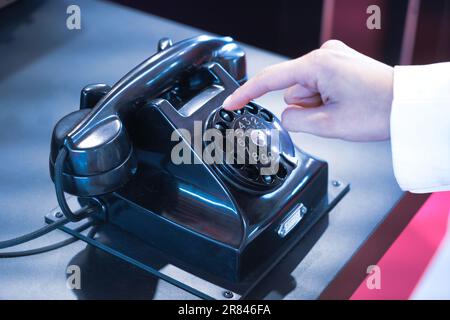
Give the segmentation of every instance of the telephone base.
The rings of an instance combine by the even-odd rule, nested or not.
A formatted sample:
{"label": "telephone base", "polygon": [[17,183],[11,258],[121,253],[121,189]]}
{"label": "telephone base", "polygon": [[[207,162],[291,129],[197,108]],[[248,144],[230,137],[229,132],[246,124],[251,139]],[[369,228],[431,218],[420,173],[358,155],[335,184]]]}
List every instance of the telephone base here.
{"label": "telephone base", "polygon": [[[298,229],[292,231],[301,231],[294,234],[273,257],[261,265],[244,279],[238,282],[231,282],[206,275],[200,275],[190,270],[185,270],[170,263],[168,258],[161,253],[133,235],[110,223],[99,220],[98,236],[91,238],[75,230],[77,225],[73,224],[62,226],[59,229],[95,247],[148,272],[154,276],[203,299],[226,300],[237,300],[247,298],[254,287],[288,254],[294,256],[298,265],[310,248],[296,245],[309,232],[314,238],[316,233],[320,233],[321,218],[325,216],[343,197],[349,190],[349,184],[344,182],[330,179],[327,194],[319,206],[314,209],[315,213],[310,215],[314,220],[309,222],[307,228]],[[60,219],[59,207],[56,207],[45,216],[45,222],[51,223]],[[79,205],[76,197],[72,197],[68,199],[70,205],[75,207]]]}

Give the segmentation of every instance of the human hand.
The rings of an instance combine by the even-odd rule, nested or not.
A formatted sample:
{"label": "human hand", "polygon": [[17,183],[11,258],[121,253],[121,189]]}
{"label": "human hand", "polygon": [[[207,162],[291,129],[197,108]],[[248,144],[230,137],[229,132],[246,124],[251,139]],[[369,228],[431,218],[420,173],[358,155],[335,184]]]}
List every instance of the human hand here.
{"label": "human hand", "polygon": [[287,130],[311,133],[323,137],[338,138],[355,141],[367,141],[384,140],[390,138],[390,115],[393,96],[393,68],[358,52],[337,40],[331,40],[324,43],[321,48],[313,51],[299,58],[268,67],[247,82],[224,101],[223,108],[230,110],[240,109],[251,100],[259,97],[271,91],[285,89],[284,99],[287,105],[282,115],[282,123]]}

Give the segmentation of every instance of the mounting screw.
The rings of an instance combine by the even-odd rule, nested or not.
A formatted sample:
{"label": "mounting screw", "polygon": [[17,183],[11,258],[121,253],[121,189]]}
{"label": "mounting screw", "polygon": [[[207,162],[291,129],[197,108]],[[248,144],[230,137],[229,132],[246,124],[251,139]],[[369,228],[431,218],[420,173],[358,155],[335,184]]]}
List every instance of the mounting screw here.
{"label": "mounting screw", "polygon": [[230,291],[224,291],[223,294],[224,297],[228,299],[229,299],[233,298],[234,294]]}
{"label": "mounting screw", "polygon": [[307,213],[308,210],[306,206],[302,205],[300,209],[300,212],[302,216]]}
{"label": "mounting screw", "polygon": [[342,183],[336,180],[333,180],[332,182],[332,186],[337,187],[339,187],[341,184]]}
{"label": "mounting screw", "polygon": [[60,218],[64,217],[63,216],[63,214],[62,213],[58,211],[58,212],[55,213],[54,216],[59,219]]}
{"label": "mounting screw", "polygon": [[167,37],[164,37],[159,40],[157,47],[157,51],[160,52],[172,46],[173,43],[171,39]]}

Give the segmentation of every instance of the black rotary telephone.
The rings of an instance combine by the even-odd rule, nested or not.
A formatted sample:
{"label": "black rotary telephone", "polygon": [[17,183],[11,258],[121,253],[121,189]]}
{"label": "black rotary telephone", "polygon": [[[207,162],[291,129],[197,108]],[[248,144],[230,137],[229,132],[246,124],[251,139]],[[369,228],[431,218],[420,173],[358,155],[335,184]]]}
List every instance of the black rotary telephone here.
{"label": "black rotary telephone", "polygon": [[[169,39],[162,39],[158,45],[158,52],[136,67],[112,87],[102,84],[89,85],[82,90],[80,110],[74,111],[59,121],[54,128],[51,146],[50,170],[62,212],[70,219],[75,221],[86,217],[71,211],[64,196],[64,192],[78,196],[81,202],[93,201],[102,207],[95,215],[130,232],[170,257],[178,264],[234,281],[242,279],[263,262],[274,260],[288,250],[286,244],[295,241],[315,222],[314,211],[327,195],[328,181],[327,164],[308,155],[295,146],[277,118],[267,109],[253,102],[234,112],[220,108],[224,99],[246,81],[245,52],[230,38],[199,36],[173,44]],[[254,155],[247,148],[240,154],[225,148],[228,142],[227,131],[252,131],[249,136],[242,136],[241,142],[254,141],[259,147],[268,145],[270,152],[277,153],[277,169],[263,174],[261,169],[267,167],[267,163],[257,159],[251,164],[248,160]],[[198,149],[205,150],[211,143],[222,148],[224,157],[235,162],[207,163]],[[197,143],[199,122],[202,130],[212,128],[224,134],[224,139]],[[193,163],[173,163],[173,152],[181,145]],[[269,144],[270,131],[278,133],[277,144]]]}

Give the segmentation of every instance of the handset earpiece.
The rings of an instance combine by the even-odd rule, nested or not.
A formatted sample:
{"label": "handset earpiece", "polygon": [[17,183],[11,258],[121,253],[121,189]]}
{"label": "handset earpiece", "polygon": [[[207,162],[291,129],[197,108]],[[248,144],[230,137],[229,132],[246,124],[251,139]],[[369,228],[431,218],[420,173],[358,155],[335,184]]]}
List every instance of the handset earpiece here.
{"label": "handset earpiece", "polygon": [[85,138],[74,143],[67,138],[66,128],[70,128],[70,124],[77,118],[85,113],[85,109],[72,113],[60,120],[55,127],[53,134],[52,145],[51,167],[56,165],[56,158],[63,148],[66,154],[62,175],[64,190],[72,194],[79,196],[94,196],[112,192],[130,180],[136,168],[136,162],[133,153],[133,147],[120,118],[116,116],[112,116],[103,120],[94,127]]}
{"label": "handset earpiece", "polygon": [[74,221],[82,218],[72,212],[65,201],[64,191],[80,197],[91,197],[115,191],[128,182],[136,171],[137,165],[132,146],[120,119],[114,116],[103,120],[83,139],[76,144],[72,144],[66,137],[65,130],[71,127],[71,124],[84,114],[86,108],[70,114],[59,121],[53,132],[52,147],[54,151],[50,160],[50,168],[55,185],[58,202],[65,216]]}

